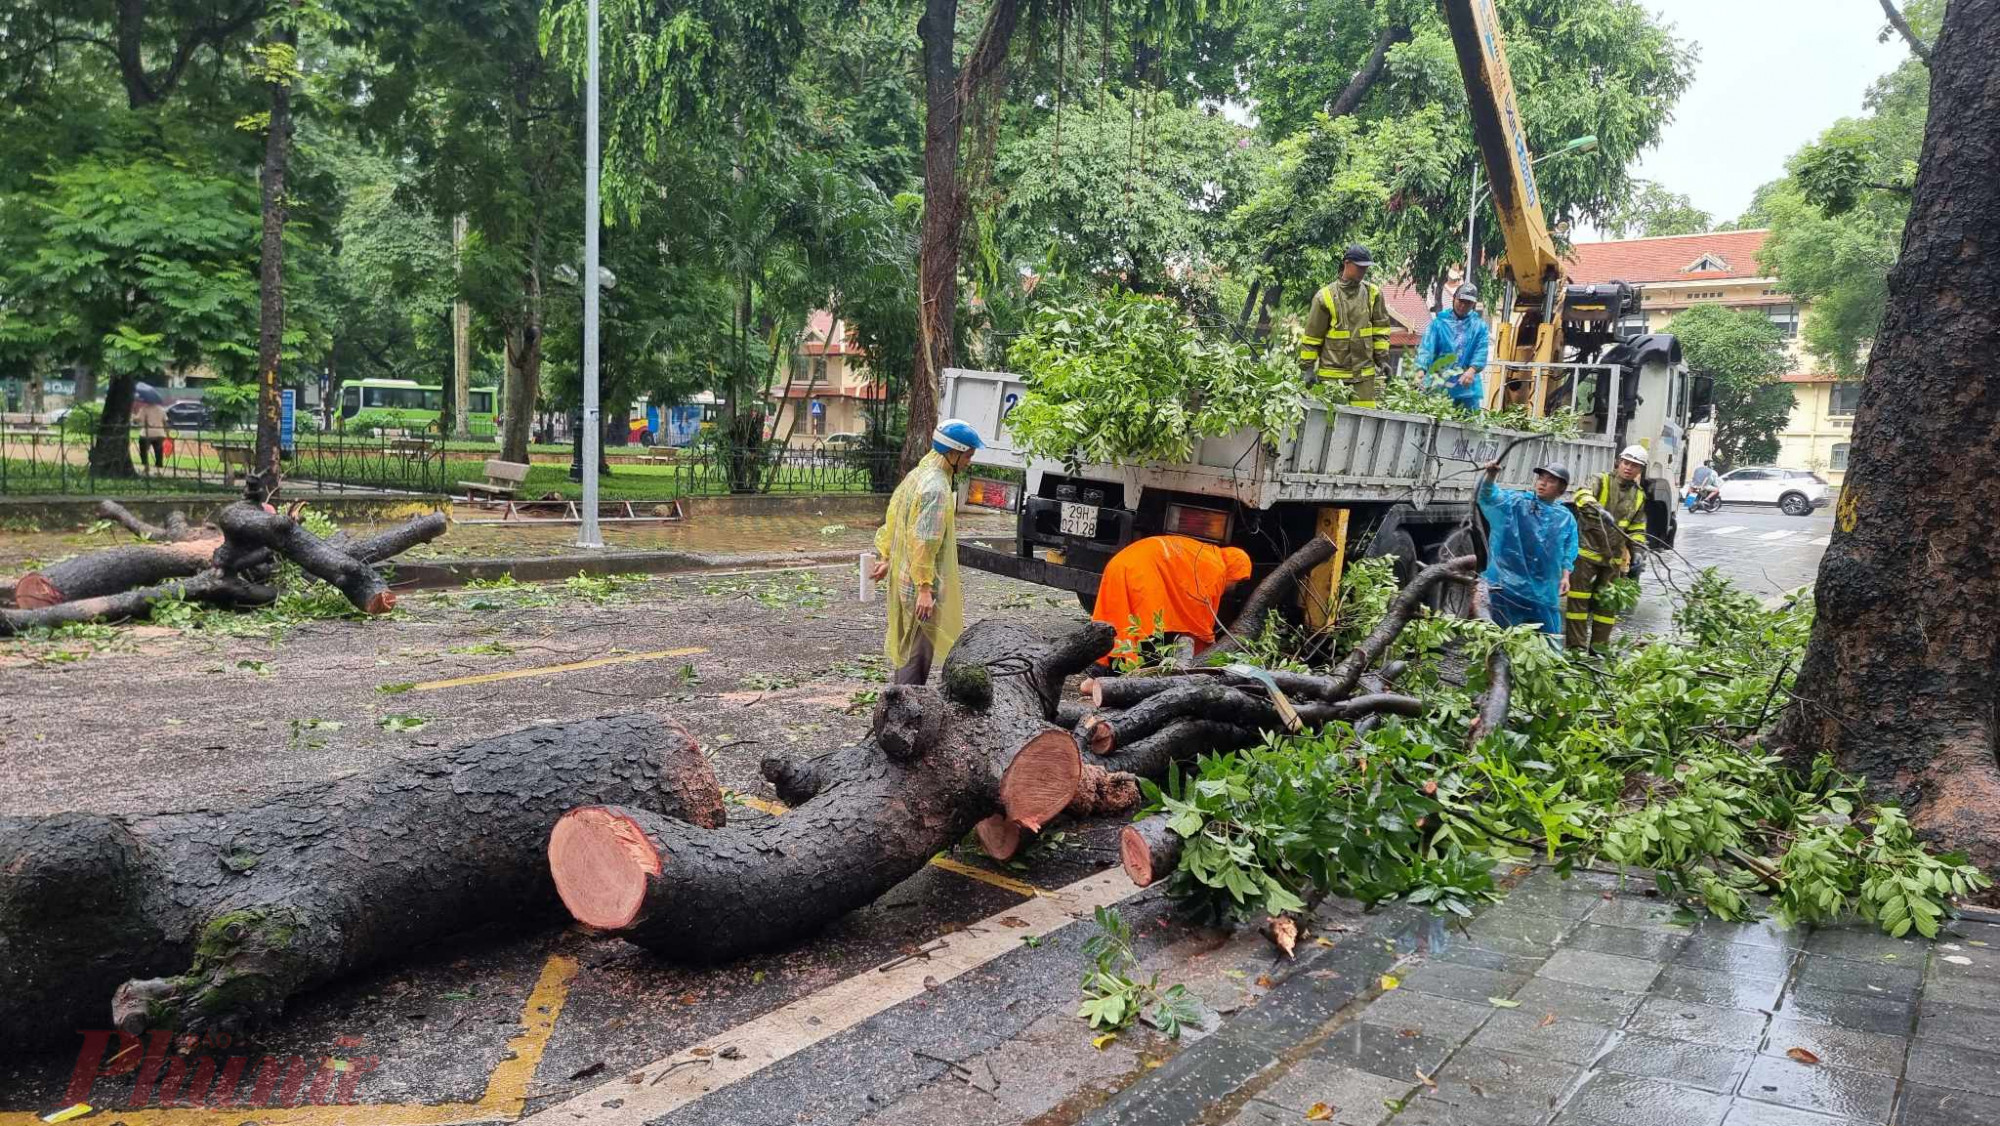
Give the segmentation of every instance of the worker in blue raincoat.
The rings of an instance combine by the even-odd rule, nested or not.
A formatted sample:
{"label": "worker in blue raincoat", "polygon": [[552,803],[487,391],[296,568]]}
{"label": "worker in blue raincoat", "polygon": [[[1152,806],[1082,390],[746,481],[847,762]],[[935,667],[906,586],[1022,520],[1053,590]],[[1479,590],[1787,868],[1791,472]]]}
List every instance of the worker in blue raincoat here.
{"label": "worker in blue raincoat", "polygon": [[[1426,390],[1442,385],[1456,406],[1476,410],[1483,406],[1482,372],[1489,360],[1490,336],[1486,322],[1477,311],[1478,288],[1468,282],[1457,287],[1450,309],[1438,312],[1430,321],[1416,358],[1419,375]],[[1447,367],[1434,375],[1429,372],[1433,364],[1444,357],[1456,357]]]}
{"label": "worker in blue raincoat", "polygon": [[1571,570],[1578,556],[1579,536],[1574,515],[1561,503],[1570,481],[1566,467],[1552,463],[1537,467],[1534,491],[1501,488],[1494,483],[1501,467],[1498,461],[1489,464],[1475,497],[1489,530],[1489,561],[1482,577],[1488,586],[1492,615],[1501,626],[1536,624],[1559,641],[1563,634],[1562,600],[1567,596]]}

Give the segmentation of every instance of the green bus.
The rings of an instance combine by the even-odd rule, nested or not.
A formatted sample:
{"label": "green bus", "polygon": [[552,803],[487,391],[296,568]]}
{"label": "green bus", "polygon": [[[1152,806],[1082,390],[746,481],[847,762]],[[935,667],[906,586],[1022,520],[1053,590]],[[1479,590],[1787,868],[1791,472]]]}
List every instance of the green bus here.
{"label": "green bus", "polygon": [[[412,380],[366,379],[343,384],[338,395],[338,418],[344,421],[353,419],[363,411],[393,411],[405,416],[412,424],[421,425],[436,423],[442,410],[445,391],[440,385],[421,385]],[[490,387],[469,388],[468,422],[493,424],[498,389]]]}

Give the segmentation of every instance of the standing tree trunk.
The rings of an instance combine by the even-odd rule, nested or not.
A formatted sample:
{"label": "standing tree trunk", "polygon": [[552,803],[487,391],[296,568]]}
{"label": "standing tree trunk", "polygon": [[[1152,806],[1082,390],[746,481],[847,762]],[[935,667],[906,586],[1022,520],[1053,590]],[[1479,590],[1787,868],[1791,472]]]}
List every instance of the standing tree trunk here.
{"label": "standing tree trunk", "polygon": [[1989,372],[1992,341],[2000,337],[2000,195],[1991,172],[2000,165],[2000,89],[1990,62],[2000,55],[2000,0],[1951,0],[1932,53],[1929,126],[1899,259],[1889,276],[1889,301],[1872,353],[1855,425],[1854,453],[1817,583],[1818,615],[1783,734],[1794,762],[1805,764],[1821,751],[1870,780],[1880,797],[1901,803],[1914,825],[1990,871],[2000,867],[2000,714],[2000,571],[1991,506],[1991,466],[2000,461],[2000,385]]}
{"label": "standing tree trunk", "polygon": [[962,67],[954,66],[958,0],[927,0],[919,24],[926,92],[924,155],[924,209],[921,222],[918,269],[918,341],[915,366],[908,389],[909,416],[901,460],[905,473],[930,450],[930,434],[937,421],[942,372],[954,361],[959,248],[965,215],[965,200],[959,173],[959,156],[967,108],[989,83],[998,86],[1020,8],[1019,0],[994,0],[979,38]]}
{"label": "standing tree trunk", "polygon": [[291,131],[291,86],[296,68],[297,27],[287,19],[273,34],[263,50],[263,67],[270,94],[270,112],[262,167],[258,395],[255,453],[255,471],[263,497],[275,496],[279,485],[280,408],[278,383],[285,318],[283,259],[283,233],[287,216],[285,197],[288,149]]}
{"label": "standing tree trunk", "polygon": [[[470,323],[470,306],[462,292],[455,297],[452,310],[453,368],[452,403],[453,420],[452,436],[459,440],[468,440],[471,436],[469,431]],[[460,265],[467,231],[467,218],[462,212],[452,222],[455,269]]]}
{"label": "standing tree trunk", "polygon": [[541,274],[544,219],[542,194],[537,191],[537,156],[531,145],[528,122],[533,113],[532,98],[538,65],[530,61],[517,66],[508,126],[511,147],[520,164],[522,189],[532,202],[519,305],[509,316],[504,326],[506,361],[505,418],[501,458],[526,465],[529,460],[528,448],[539,394],[542,353],[542,291]]}
{"label": "standing tree trunk", "polygon": [[[130,426],[137,377],[130,373],[113,374],[107,389],[103,407],[89,456],[89,467],[94,476],[129,478],[135,476],[131,455]],[[87,398],[79,394],[77,402],[88,402]]]}

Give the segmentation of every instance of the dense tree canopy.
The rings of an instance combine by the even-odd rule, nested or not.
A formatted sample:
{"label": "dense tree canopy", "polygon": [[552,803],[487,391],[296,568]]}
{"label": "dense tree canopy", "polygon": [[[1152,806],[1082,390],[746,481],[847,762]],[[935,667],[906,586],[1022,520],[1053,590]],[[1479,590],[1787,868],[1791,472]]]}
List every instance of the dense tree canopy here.
{"label": "dense tree canopy", "polygon": [[1633,181],[1631,193],[1612,209],[1602,225],[1606,235],[1619,239],[1697,234],[1709,231],[1713,225],[1712,216],[1694,205],[1687,195],[1670,191],[1655,181]]}
{"label": "dense tree canopy", "polygon": [[1715,455],[1723,467],[1771,463],[1779,453],[1777,435],[1788,419],[1794,400],[1789,388],[1777,380],[1789,365],[1781,330],[1759,311],[1705,303],[1694,306],[1672,318],[1666,330],[1678,336],[1690,371],[1713,379],[1716,416]]}

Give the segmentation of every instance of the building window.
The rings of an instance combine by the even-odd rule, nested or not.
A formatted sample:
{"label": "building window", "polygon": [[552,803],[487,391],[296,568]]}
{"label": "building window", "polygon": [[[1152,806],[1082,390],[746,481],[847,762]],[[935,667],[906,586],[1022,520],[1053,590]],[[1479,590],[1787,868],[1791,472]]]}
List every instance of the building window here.
{"label": "building window", "polygon": [[1615,333],[1619,338],[1628,340],[1637,336],[1647,333],[1648,329],[1645,315],[1641,312],[1632,312],[1626,314],[1619,319],[1615,327]]}
{"label": "building window", "polygon": [[1783,336],[1787,339],[1795,338],[1798,333],[1800,324],[1800,317],[1797,305],[1792,304],[1765,306],[1766,315],[1771,322],[1779,327]]}
{"label": "building window", "polygon": [[816,383],[822,383],[826,381],[827,371],[827,360],[822,356],[813,358],[811,382]]}
{"label": "building window", "polygon": [[1830,386],[1828,416],[1833,417],[1852,417],[1856,412],[1860,395],[1860,385],[1856,383],[1837,383]]}
{"label": "building window", "polygon": [[1719,255],[1712,253],[1706,253],[1683,269],[1688,273],[1718,271],[1726,271],[1730,269],[1729,264]]}
{"label": "building window", "polygon": [[1842,442],[1834,444],[1831,449],[1829,465],[1830,471],[1843,472],[1847,471],[1851,443]]}

